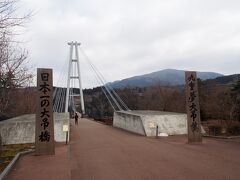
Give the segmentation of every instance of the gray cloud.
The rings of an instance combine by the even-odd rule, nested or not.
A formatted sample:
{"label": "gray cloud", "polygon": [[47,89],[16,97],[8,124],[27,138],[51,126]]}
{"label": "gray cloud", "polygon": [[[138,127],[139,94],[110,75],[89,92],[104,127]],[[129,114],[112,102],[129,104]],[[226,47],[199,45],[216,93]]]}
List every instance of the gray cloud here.
{"label": "gray cloud", "polygon": [[[27,33],[22,37],[28,41],[26,45],[29,50],[31,60],[39,67],[49,67],[53,68],[57,79],[64,63],[68,57],[68,49],[67,42],[72,40],[81,42],[83,48],[95,64],[101,71],[108,81],[112,81],[158,70],[166,68],[189,69],[201,71],[214,71],[227,74],[239,73],[240,57],[240,2],[237,0],[170,0],[153,0],[149,1],[145,0],[104,0],[100,1],[94,0],[69,1],[61,0],[44,0],[38,1],[26,0],[22,0],[22,10],[26,10],[31,9],[36,11],[36,14],[27,26]],[[82,74],[84,87],[89,87],[95,85],[88,66],[85,61],[82,62]]]}

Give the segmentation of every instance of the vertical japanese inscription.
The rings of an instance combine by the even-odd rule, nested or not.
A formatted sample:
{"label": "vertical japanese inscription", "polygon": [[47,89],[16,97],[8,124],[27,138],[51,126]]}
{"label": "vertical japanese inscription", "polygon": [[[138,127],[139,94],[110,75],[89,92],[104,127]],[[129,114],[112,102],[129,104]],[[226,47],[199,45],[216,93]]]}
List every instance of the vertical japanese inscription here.
{"label": "vertical japanese inscription", "polygon": [[189,143],[194,142],[202,142],[201,129],[200,110],[199,103],[198,90],[198,86],[197,81],[196,72],[188,71],[186,73],[185,71],[186,91],[186,103],[187,113],[188,133],[188,141]]}
{"label": "vertical japanese inscription", "polygon": [[35,140],[36,152],[35,150],[36,155],[48,155],[55,154],[54,137],[54,132],[53,111],[53,105],[52,96],[53,92],[52,77],[52,69],[39,69],[38,67],[37,72],[37,88],[38,92],[37,101],[36,124],[35,135]]}

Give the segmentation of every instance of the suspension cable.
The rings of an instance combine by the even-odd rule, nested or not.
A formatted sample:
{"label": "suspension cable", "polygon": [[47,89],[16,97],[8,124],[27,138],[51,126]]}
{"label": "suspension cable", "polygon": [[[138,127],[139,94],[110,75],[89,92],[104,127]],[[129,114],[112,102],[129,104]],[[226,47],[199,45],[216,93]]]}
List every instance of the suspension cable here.
{"label": "suspension cable", "polygon": [[113,93],[120,102],[123,107],[127,110],[130,110],[127,106],[123,101],[112,87],[107,83],[105,78],[104,77],[96,67],[91,61],[90,59],[83,50],[84,49],[80,48],[81,51],[84,56],[90,65],[91,67],[98,77],[107,91],[108,92],[115,103],[120,110],[124,110],[122,108],[113,96],[111,92],[112,91]]}

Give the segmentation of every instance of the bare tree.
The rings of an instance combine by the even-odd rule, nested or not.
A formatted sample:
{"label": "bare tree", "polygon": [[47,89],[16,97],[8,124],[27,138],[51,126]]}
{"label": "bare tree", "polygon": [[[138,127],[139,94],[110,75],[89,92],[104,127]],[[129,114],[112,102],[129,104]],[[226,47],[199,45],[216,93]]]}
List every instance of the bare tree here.
{"label": "bare tree", "polygon": [[4,113],[9,106],[9,102],[11,94],[13,89],[27,85],[31,79],[33,74],[29,71],[27,58],[28,54],[27,51],[19,46],[20,43],[15,41],[15,38],[18,34],[16,30],[24,26],[24,23],[30,18],[31,12],[26,15],[19,16],[17,13],[17,6],[18,0],[6,0],[4,1],[0,1],[0,115]]}
{"label": "bare tree", "polygon": [[233,105],[231,111],[231,119],[237,120],[240,121],[240,78],[238,77],[239,78],[233,85],[231,91],[231,96],[233,103]]}

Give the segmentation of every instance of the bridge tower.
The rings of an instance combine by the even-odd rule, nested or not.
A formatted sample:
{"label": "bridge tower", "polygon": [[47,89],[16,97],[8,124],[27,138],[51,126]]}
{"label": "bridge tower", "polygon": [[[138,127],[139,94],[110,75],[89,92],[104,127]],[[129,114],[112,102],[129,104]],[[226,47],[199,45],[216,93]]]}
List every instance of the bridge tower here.
{"label": "bridge tower", "polygon": [[[80,46],[80,43],[76,42],[69,42],[68,44],[70,47],[70,52],[68,70],[67,88],[67,89],[65,105],[65,112],[68,112],[68,108],[70,104],[69,101],[69,99],[72,100],[74,99],[74,96],[80,96],[81,100],[81,106],[82,114],[85,114],[85,110],[84,103],[82,86],[81,79],[80,69],[80,65],[78,51],[78,46]],[[79,83],[79,87],[80,93],[78,94],[70,93],[70,82],[75,80],[76,79],[77,79]],[[75,55],[74,57],[74,53],[75,51]]]}

